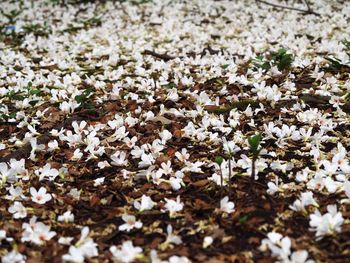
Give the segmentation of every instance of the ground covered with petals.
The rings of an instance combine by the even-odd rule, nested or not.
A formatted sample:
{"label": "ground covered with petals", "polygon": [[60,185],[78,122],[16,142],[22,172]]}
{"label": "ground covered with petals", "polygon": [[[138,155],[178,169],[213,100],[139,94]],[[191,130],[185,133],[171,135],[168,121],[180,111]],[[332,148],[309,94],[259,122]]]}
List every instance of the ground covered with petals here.
{"label": "ground covered with petals", "polygon": [[51,0],[29,1],[2,1],[0,17],[0,201],[0,257],[2,262],[122,262],[184,263],[193,262],[348,262],[350,257],[350,166],[349,161],[350,139],[350,35],[350,3],[346,1],[273,1],[299,10],[283,9],[256,1],[216,1],[212,0],[180,1],[73,1],[69,3]]}

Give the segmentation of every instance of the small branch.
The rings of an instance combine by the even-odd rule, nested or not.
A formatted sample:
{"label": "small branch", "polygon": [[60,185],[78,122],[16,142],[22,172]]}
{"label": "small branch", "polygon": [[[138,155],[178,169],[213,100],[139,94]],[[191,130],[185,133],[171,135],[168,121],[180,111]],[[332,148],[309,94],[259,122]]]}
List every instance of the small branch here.
{"label": "small branch", "polygon": [[205,47],[200,54],[201,58],[205,56],[208,51],[210,55],[216,55],[221,53],[222,54],[224,53],[223,50],[215,50],[211,48],[213,47],[209,46],[207,47]]}
{"label": "small branch", "polygon": [[312,9],[308,1],[309,0],[304,0],[305,4],[306,5],[309,12],[312,12]]}
{"label": "small branch", "polygon": [[277,8],[283,9],[292,10],[300,12],[307,14],[312,14],[318,16],[320,16],[320,14],[313,11],[310,6],[308,1],[306,0],[304,0],[307,6],[307,10],[293,7],[286,6],[272,3],[266,2],[268,1],[260,0],[255,0],[256,2],[264,4]]}
{"label": "small branch", "polygon": [[150,55],[154,57],[162,60],[167,61],[174,59],[175,59],[175,57],[165,54],[160,54],[150,50],[145,50],[141,53],[144,55]]}

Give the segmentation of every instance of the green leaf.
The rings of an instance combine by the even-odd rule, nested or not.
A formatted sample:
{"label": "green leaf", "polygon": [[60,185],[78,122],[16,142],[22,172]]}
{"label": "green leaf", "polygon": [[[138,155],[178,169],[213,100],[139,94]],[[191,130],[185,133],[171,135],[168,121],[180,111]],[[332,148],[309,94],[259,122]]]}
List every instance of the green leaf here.
{"label": "green leaf", "polygon": [[283,48],[280,48],[277,52],[272,54],[273,59],[279,70],[289,69],[294,59],[292,54],[287,53],[287,50]]}
{"label": "green leaf", "polygon": [[250,215],[244,215],[240,217],[238,221],[240,224],[241,222],[241,224],[246,222],[247,220],[248,222],[249,216]]}
{"label": "green leaf", "polygon": [[229,66],[229,64],[226,64],[222,65],[222,67],[223,69],[227,69]]}
{"label": "green leaf", "polygon": [[215,162],[219,165],[221,165],[224,159],[222,158],[224,157],[218,156],[215,158]]}
{"label": "green leaf", "polygon": [[37,89],[31,89],[30,91],[29,89],[29,94],[32,95],[40,95],[41,93],[41,91]]}
{"label": "green leaf", "polygon": [[338,70],[345,66],[346,65],[343,65],[339,59],[330,57],[326,57],[325,59],[330,62],[329,68],[335,69],[339,69]]}
{"label": "green leaf", "polygon": [[348,49],[350,49],[350,41],[346,40],[341,41],[341,43]]}
{"label": "green leaf", "polygon": [[251,150],[253,154],[257,154],[259,152],[259,148],[258,150],[262,137],[261,133],[254,135],[248,138],[248,142],[250,146]]}
{"label": "green leaf", "polygon": [[165,88],[172,89],[173,88],[177,88],[177,85],[175,83],[171,82],[170,83],[162,85],[161,86]]}

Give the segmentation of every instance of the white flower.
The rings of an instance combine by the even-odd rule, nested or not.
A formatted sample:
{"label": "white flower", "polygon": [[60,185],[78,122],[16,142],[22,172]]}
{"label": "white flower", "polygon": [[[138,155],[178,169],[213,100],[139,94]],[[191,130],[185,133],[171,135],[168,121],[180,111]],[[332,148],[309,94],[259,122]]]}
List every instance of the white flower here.
{"label": "white flower", "polygon": [[6,231],[4,230],[0,230],[0,245],[2,241],[2,240],[6,240],[8,242],[12,242],[13,240],[13,238],[11,237],[7,237],[6,235]]}
{"label": "white flower", "polygon": [[36,217],[32,217],[29,224],[27,223],[23,223],[22,228],[25,230],[23,231],[21,241],[24,242],[32,242],[38,245],[42,245],[44,242],[49,240],[54,236],[56,235],[56,232],[52,231],[50,231],[50,226],[48,226],[41,222],[36,222]]}
{"label": "white flower", "polygon": [[7,190],[9,191],[9,195],[6,196],[6,199],[10,200],[14,200],[19,199],[26,200],[26,198],[23,194],[23,189],[19,186],[18,185],[15,189],[12,184]]}
{"label": "white flower", "polygon": [[126,138],[129,133],[129,132],[126,131],[126,127],[124,126],[122,126],[117,129],[116,130],[114,134],[107,139],[109,143],[110,142],[113,142],[118,140],[119,141],[124,140],[124,138]]}
{"label": "white flower", "polygon": [[280,234],[275,232],[271,232],[267,234],[268,239],[264,239],[263,238],[261,246],[263,250],[265,250],[267,246],[272,253],[272,255],[284,260],[287,260],[289,256],[291,253],[291,241],[289,237],[284,237]]}
{"label": "white flower", "polygon": [[125,223],[125,224],[119,226],[119,230],[122,231],[126,231],[128,232],[134,228],[138,228],[138,229],[142,227],[142,225],[143,225],[141,221],[136,221],[136,217],[132,215],[123,214],[122,218]]}
{"label": "white flower", "polygon": [[136,258],[140,256],[142,252],[142,248],[140,247],[135,247],[133,246],[132,241],[126,241],[124,242],[123,243],[121,249],[119,249],[115,246],[111,246],[110,248],[110,252],[111,252],[113,257],[117,260],[122,262],[123,263],[129,263],[133,262]]}
{"label": "white flower", "polygon": [[327,208],[328,213],[322,215],[317,209],[315,213],[310,215],[310,223],[309,223],[312,231],[316,231],[316,239],[322,239],[324,236],[329,235],[333,235],[336,233],[340,233],[341,231],[341,226],[344,222],[344,218],[342,216],[341,212],[337,212],[337,208],[336,205],[328,205]]}
{"label": "white flower", "polygon": [[14,174],[12,169],[9,169],[8,165],[5,163],[0,163],[0,179],[1,179],[0,183],[0,187],[6,183],[8,182],[13,183],[11,182],[16,182],[16,179],[15,174]]}
{"label": "white flower", "polygon": [[72,122],[72,126],[74,130],[74,131],[76,134],[80,134],[84,133],[87,134],[86,130],[85,129],[87,125],[87,122],[85,121],[81,121],[79,124],[75,121]]}
{"label": "white flower", "polygon": [[26,209],[21,202],[15,201],[13,205],[9,207],[8,211],[13,214],[13,218],[17,219],[21,218],[25,218],[27,216],[27,212]]}
{"label": "white flower", "polygon": [[227,140],[224,136],[223,141],[223,146],[224,150],[227,154],[231,155],[239,151],[240,149],[241,148],[237,146],[234,141],[227,141]]}
{"label": "white flower", "polygon": [[8,253],[1,257],[1,262],[4,263],[25,263],[26,261],[26,256],[21,254],[18,252],[14,250],[10,251],[12,252],[8,252]]}
{"label": "white flower", "polygon": [[135,136],[131,138],[131,139],[127,137],[126,138],[125,137],[123,141],[129,148],[133,148],[134,147],[136,142],[137,142],[137,137]]}
{"label": "white flower", "polygon": [[73,152],[73,156],[71,158],[72,161],[76,161],[81,159],[83,155],[83,154],[79,148],[78,148]]}
{"label": "white flower", "polygon": [[39,175],[39,181],[43,180],[45,178],[49,179],[50,181],[54,181],[57,176],[59,175],[59,171],[57,169],[53,168],[50,167],[52,166],[48,163],[43,167],[35,171],[35,173],[38,177]]}
{"label": "white flower", "polygon": [[97,164],[100,169],[103,169],[107,167],[111,167],[109,163],[107,162],[109,161],[99,161],[101,162],[97,162],[99,163]]}
{"label": "white flower", "polygon": [[74,220],[74,215],[71,211],[67,211],[62,215],[58,216],[58,219],[57,220],[62,222],[62,221],[66,223],[71,222],[75,221]]}
{"label": "white flower", "polygon": [[166,162],[168,163],[161,163],[161,168],[158,170],[163,174],[168,175],[172,173],[173,171],[171,167],[171,162],[169,161]]}
{"label": "white flower", "polygon": [[0,244],[2,240],[6,238],[6,231],[4,230],[0,230]]}
{"label": "white flower", "polygon": [[73,240],[73,238],[71,237],[60,237],[58,241],[59,244],[68,245],[70,245]]}
{"label": "white flower", "polygon": [[347,198],[349,198],[350,200],[350,183],[349,181],[345,181],[343,185],[345,194],[346,194]]}
{"label": "white flower", "polygon": [[172,225],[169,224],[167,227],[167,237],[164,243],[166,244],[171,243],[178,245],[182,243],[182,240],[180,236],[173,234],[173,229]]}
{"label": "white flower", "polygon": [[50,141],[48,144],[48,149],[49,151],[53,151],[59,148],[57,140],[52,140],[54,141]]}
{"label": "white flower", "polygon": [[267,193],[270,195],[274,195],[277,191],[278,193],[279,189],[278,186],[274,183],[273,182],[269,182],[267,185],[268,186]]}
{"label": "white flower", "polygon": [[96,187],[103,184],[105,180],[105,177],[101,177],[94,180],[94,186]]}
{"label": "white flower", "polygon": [[184,256],[181,257],[177,256],[171,256],[168,261],[170,262],[168,263],[188,263],[190,262],[188,258]]}
{"label": "white flower", "polygon": [[313,263],[316,261],[312,260],[307,260],[308,256],[308,252],[305,250],[299,250],[301,251],[296,251],[292,253],[290,260],[288,263]]}
{"label": "white flower", "polygon": [[208,247],[212,244],[214,240],[213,237],[209,236],[207,236],[203,239],[203,243],[202,246],[204,249]]}
{"label": "white flower", "polygon": [[262,239],[261,250],[265,251],[268,248],[272,252],[272,256],[277,257],[277,263],[314,263],[314,260],[307,260],[308,256],[308,252],[304,250],[298,251],[291,253],[291,241],[289,237],[284,237],[280,234],[275,232],[271,232],[267,234],[268,239]]}
{"label": "white flower", "polygon": [[163,178],[162,180],[162,175],[163,173],[159,170],[156,172],[151,174],[152,180],[152,182],[157,185],[158,185],[163,181],[165,180]]}
{"label": "white flower", "polygon": [[110,157],[112,161],[111,164],[115,166],[126,166],[128,164],[128,160],[126,158],[126,154],[123,150],[122,152],[118,151],[116,152]]}
{"label": "white flower", "polygon": [[47,192],[46,188],[42,187],[41,187],[38,192],[34,187],[31,187],[30,190],[30,192],[32,196],[31,198],[33,202],[40,204],[44,204],[52,199],[52,198],[51,194],[47,193],[45,192]]}
{"label": "white flower", "polygon": [[75,199],[80,199],[80,195],[82,190],[78,190],[77,188],[72,188],[68,194],[66,194],[74,198]]}
{"label": "white flower", "polygon": [[141,162],[139,162],[138,167],[140,168],[144,168],[152,165],[155,161],[155,160],[152,154],[150,154],[142,153],[141,158]]}
{"label": "white flower", "polygon": [[69,253],[62,256],[62,259],[69,262],[82,263],[85,261],[83,251],[80,249],[74,246],[70,246],[69,249]]}
{"label": "white flower", "polygon": [[149,258],[150,256],[151,263],[168,263],[168,261],[164,261],[158,258],[158,254],[156,250],[152,249],[150,252]]}
{"label": "white flower", "polygon": [[168,182],[169,182],[173,190],[176,191],[180,189],[181,188],[181,184],[183,184],[183,180],[180,178],[171,177]]}
{"label": "white flower", "polygon": [[134,203],[134,207],[141,212],[147,210],[151,210],[155,204],[156,203],[152,201],[151,197],[144,195],[142,195],[141,200],[141,202],[135,200]]}
{"label": "white flower", "polygon": [[346,153],[340,152],[334,155],[332,159],[332,163],[335,163],[340,170],[345,173],[349,173],[350,171],[350,167],[349,162],[346,158]]}
{"label": "white flower", "polygon": [[163,131],[159,133],[159,135],[162,141],[162,144],[166,144],[166,142],[172,138],[172,135],[168,130],[164,129]]}
{"label": "white flower", "polygon": [[220,210],[229,214],[230,213],[234,212],[235,211],[234,208],[235,206],[233,202],[229,201],[229,197],[227,196],[225,196],[225,197],[221,199],[220,204]]}
{"label": "white flower", "polygon": [[183,208],[183,204],[184,203],[180,202],[180,196],[177,196],[176,201],[173,201],[175,200],[165,198],[166,203],[164,207],[165,207],[168,212],[169,210],[170,217],[174,215],[177,212],[181,211]]}
{"label": "white flower", "polygon": [[70,100],[69,102],[65,101],[62,102],[59,107],[63,112],[68,113],[73,113],[75,109],[79,107],[81,105],[79,104],[74,100]]}
{"label": "white flower", "polygon": [[305,206],[312,205],[316,207],[318,207],[318,203],[316,201],[313,197],[313,193],[311,192],[306,192],[301,194],[301,198],[295,201],[294,201],[293,205],[289,206],[292,210],[297,211],[301,211],[305,213],[307,213]]}
{"label": "white flower", "polygon": [[35,152],[44,150],[45,149],[45,145],[40,144],[39,146],[37,143],[37,138],[31,138],[30,143],[31,147],[31,151],[30,156],[29,158],[33,161],[37,160],[36,159],[35,154]]}
{"label": "white flower", "polygon": [[175,154],[175,155],[179,161],[184,162],[189,159],[190,156],[188,152],[187,154],[187,149],[185,148],[183,148],[180,153],[178,150]]}
{"label": "white flower", "polygon": [[98,256],[97,244],[93,241],[93,239],[89,237],[89,227],[83,227],[81,231],[81,236],[79,240],[74,246],[70,246],[69,251],[69,253],[62,256],[62,259],[68,261],[81,263],[79,262],[84,262],[84,258],[90,258]]}

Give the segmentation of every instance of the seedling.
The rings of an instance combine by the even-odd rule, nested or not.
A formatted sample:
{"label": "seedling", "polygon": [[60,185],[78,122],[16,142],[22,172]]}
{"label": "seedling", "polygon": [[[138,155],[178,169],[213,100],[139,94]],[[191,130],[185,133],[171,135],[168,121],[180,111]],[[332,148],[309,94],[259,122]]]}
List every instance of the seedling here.
{"label": "seedling", "polygon": [[16,10],[12,10],[8,13],[6,13],[1,9],[0,8],[0,13],[5,17],[8,19],[9,23],[10,24],[14,24],[14,23],[19,15],[24,11],[22,9]]}
{"label": "seedling", "polygon": [[293,63],[294,59],[293,55],[289,53],[286,49],[282,48],[280,48],[277,52],[273,52],[268,56],[262,56],[264,55],[258,56],[254,61],[253,59],[253,63],[256,68],[260,68],[266,70],[272,69],[270,68],[277,65],[278,70],[282,71],[290,68],[292,63]]}
{"label": "seedling", "polygon": [[81,104],[81,108],[85,108],[89,109],[93,108],[93,104],[91,102],[91,95],[92,97],[94,93],[94,89],[91,87],[89,87],[85,89],[81,95],[76,95],[75,98],[76,102],[80,104]]}
{"label": "seedling", "polygon": [[260,145],[262,137],[261,133],[259,133],[248,138],[248,142],[250,147],[250,151],[252,155],[252,162],[251,177],[253,181],[255,177],[255,164],[258,157],[262,149],[262,147],[260,147]]}
{"label": "seedling", "polygon": [[25,33],[28,34],[32,33],[37,36],[42,36],[46,37],[52,32],[51,28],[46,25],[47,24],[42,25],[38,24],[27,24],[22,27],[22,28]]}
{"label": "seedling", "polygon": [[344,40],[340,42],[344,45],[347,52],[345,53],[348,55],[349,61],[345,62],[345,63],[339,59],[333,56],[331,57],[327,57],[325,58],[329,63],[328,67],[326,69],[333,71],[340,71],[345,68],[349,68],[350,60],[350,41]]}

